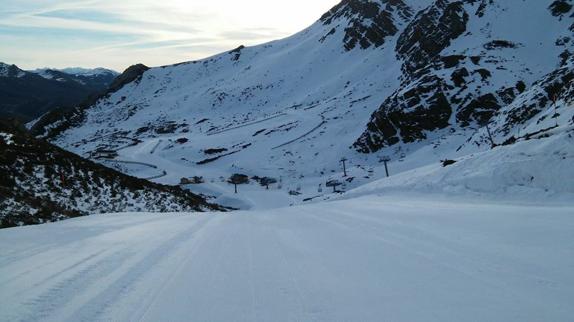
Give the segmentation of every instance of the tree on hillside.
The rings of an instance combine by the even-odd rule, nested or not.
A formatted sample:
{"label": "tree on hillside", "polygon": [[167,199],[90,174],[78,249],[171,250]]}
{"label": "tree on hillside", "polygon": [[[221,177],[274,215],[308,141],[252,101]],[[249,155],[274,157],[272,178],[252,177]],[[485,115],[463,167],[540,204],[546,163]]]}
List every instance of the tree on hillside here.
{"label": "tree on hillside", "polygon": [[269,189],[269,185],[277,183],[278,181],[277,179],[270,177],[264,177],[260,179],[260,183],[261,185],[266,187],[267,191]]}
{"label": "tree on hillside", "polygon": [[233,184],[234,184],[235,192],[236,193],[238,193],[237,186],[241,184],[245,184],[249,183],[249,178],[247,175],[241,174],[234,174],[228,179],[228,183]]}
{"label": "tree on hillside", "polygon": [[335,194],[336,190],[336,187],[341,186],[342,184],[341,182],[335,179],[334,179],[326,182],[326,186],[329,187],[333,187],[333,191]]}

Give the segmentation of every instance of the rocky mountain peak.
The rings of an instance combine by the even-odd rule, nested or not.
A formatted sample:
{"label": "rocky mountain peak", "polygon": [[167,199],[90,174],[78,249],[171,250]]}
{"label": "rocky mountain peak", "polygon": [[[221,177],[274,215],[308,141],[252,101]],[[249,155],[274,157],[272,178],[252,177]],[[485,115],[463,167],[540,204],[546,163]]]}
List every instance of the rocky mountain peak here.
{"label": "rocky mountain peak", "polygon": [[141,77],[145,71],[149,70],[150,68],[142,64],[136,64],[129,67],[121,74],[116,78],[109,88],[111,93],[112,92],[116,91],[125,85]]}
{"label": "rocky mountain peak", "polygon": [[23,77],[26,73],[15,65],[11,65],[0,62],[0,77]]}

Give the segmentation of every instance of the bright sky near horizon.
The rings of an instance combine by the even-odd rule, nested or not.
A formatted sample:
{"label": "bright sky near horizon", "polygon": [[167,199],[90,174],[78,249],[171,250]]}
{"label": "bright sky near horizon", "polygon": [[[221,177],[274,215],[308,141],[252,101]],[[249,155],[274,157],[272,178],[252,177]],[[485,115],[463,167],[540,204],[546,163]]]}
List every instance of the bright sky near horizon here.
{"label": "bright sky near horizon", "polygon": [[243,45],[253,45],[291,35],[310,25],[333,6],[337,4],[339,0],[185,0],[3,0],[0,9],[0,62],[15,64],[24,69],[47,67],[106,67],[121,71],[133,63],[143,63],[149,66],[165,65],[202,58]]}

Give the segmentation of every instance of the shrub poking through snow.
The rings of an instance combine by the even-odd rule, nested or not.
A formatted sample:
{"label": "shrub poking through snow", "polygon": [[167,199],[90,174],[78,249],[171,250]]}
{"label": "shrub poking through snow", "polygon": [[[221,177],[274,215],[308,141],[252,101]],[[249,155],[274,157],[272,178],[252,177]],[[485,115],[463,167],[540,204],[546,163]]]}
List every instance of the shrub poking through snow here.
{"label": "shrub poking through snow", "polygon": [[331,188],[332,186],[334,194],[337,190],[336,189],[337,187],[342,185],[343,184],[339,181],[334,179],[326,182],[326,186]]}
{"label": "shrub poking through snow", "polygon": [[441,160],[443,168],[444,167],[446,167],[454,164],[458,161],[446,159],[445,160]]}
{"label": "shrub poking through snow", "polygon": [[270,177],[262,177],[264,178],[260,178],[259,183],[263,186],[265,186],[268,191],[270,185],[273,184],[277,183],[278,181],[277,179]]}

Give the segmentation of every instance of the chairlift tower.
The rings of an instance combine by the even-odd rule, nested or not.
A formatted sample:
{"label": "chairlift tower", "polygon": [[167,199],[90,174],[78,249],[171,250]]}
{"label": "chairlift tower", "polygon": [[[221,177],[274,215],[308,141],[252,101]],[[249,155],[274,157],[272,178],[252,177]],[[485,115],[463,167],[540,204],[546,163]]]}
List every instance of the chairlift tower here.
{"label": "chairlift tower", "polygon": [[384,163],[386,174],[386,176],[388,177],[390,176],[389,174],[388,167],[387,163],[391,161],[391,158],[387,156],[383,156],[380,160],[381,162],[385,162]]}
{"label": "chairlift tower", "polygon": [[344,175],[343,177],[347,177],[346,166],[346,162],[349,160],[343,157],[340,161],[342,163],[343,167]]}

